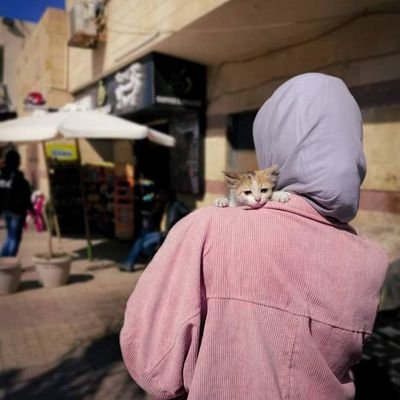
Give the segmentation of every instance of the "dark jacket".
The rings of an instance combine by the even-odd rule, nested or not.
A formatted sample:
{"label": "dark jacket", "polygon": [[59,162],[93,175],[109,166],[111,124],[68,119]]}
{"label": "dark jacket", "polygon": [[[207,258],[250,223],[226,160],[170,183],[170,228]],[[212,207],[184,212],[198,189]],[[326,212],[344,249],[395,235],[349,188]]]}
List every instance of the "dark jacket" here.
{"label": "dark jacket", "polygon": [[28,209],[32,210],[31,195],[30,187],[22,172],[18,170],[11,170],[5,167],[0,170],[0,213],[9,212],[25,217]]}

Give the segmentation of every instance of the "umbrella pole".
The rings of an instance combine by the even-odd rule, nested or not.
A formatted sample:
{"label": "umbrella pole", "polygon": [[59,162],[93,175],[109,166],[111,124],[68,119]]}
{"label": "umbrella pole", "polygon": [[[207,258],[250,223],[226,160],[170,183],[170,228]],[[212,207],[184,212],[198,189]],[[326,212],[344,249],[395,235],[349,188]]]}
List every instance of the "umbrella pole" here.
{"label": "umbrella pole", "polygon": [[[46,175],[48,181],[49,199],[48,201],[50,206],[50,212],[53,220],[54,226],[59,243],[61,242],[61,237],[59,223],[54,204],[50,176],[49,169],[49,165],[46,153],[45,143],[43,140],[41,143],[44,158]],[[48,222],[50,221],[46,221],[49,230],[49,232],[51,228]],[[51,237],[51,231],[50,233],[50,239]],[[50,246],[51,248],[51,243]]]}
{"label": "umbrella pole", "polygon": [[87,257],[90,261],[93,260],[93,248],[91,240],[91,235],[89,222],[87,209],[87,205],[85,193],[84,182],[84,178],[81,159],[82,160],[80,147],[78,139],[75,139],[75,142],[79,164],[80,178],[80,188],[82,201],[85,233],[87,242]]}

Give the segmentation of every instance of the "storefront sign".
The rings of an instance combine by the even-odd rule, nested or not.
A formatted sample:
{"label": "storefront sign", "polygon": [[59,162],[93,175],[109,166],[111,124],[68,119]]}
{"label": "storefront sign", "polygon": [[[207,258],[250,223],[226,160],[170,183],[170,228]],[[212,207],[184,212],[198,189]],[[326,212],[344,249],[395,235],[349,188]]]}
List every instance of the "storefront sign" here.
{"label": "storefront sign", "polygon": [[154,90],[155,96],[154,100],[155,104],[183,107],[199,109],[205,107],[206,87],[206,68],[202,65],[177,58],[168,56],[161,54],[153,53],[154,71]]}
{"label": "storefront sign", "polygon": [[145,86],[145,68],[143,64],[139,62],[136,62],[124,70],[115,74],[114,81],[115,107],[117,111],[122,111],[128,109],[139,109],[143,104],[143,97]]}
{"label": "storefront sign", "polygon": [[151,87],[148,83],[151,75],[151,66],[149,61],[143,60],[134,63],[114,74],[110,75],[99,81],[97,85],[87,89],[77,97],[80,98],[87,96],[95,97],[95,108],[104,107],[108,107],[111,113],[118,115],[126,115],[152,106],[152,96]]}
{"label": "storefront sign", "polygon": [[55,159],[62,161],[75,161],[78,159],[77,154],[77,150],[75,144],[69,143],[63,143],[51,142],[46,144],[46,154],[48,158]]}
{"label": "storefront sign", "polygon": [[103,107],[105,104],[106,106],[107,98],[107,90],[106,88],[103,80],[100,80],[98,83],[96,97],[96,103],[97,107]]}
{"label": "storefront sign", "polygon": [[206,89],[206,67],[202,65],[177,58],[157,53],[150,54],[113,74],[104,78],[95,85],[78,94],[77,99],[89,96],[93,99],[94,94],[96,107],[109,106],[113,114],[122,115],[131,114],[143,110],[153,110],[162,108],[164,110],[201,109],[205,107]]}

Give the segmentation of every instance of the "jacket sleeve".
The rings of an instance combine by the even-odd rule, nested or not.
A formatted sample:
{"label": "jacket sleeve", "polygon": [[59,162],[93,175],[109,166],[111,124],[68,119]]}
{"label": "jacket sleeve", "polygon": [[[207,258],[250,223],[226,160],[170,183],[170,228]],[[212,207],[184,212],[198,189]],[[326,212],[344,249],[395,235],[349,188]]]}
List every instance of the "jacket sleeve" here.
{"label": "jacket sleeve", "polygon": [[178,222],[172,229],[161,247],[142,275],[127,304],[124,323],[120,336],[120,342],[123,358],[129,373],[136,382],[140,386],[155,399],[169,399],[176,398],[185,393],[193,375],[200,343],[202,326],[206,311],[205,295],[202,280],[202,261],[205,238],[204,224],[196,217],[197,211]]}

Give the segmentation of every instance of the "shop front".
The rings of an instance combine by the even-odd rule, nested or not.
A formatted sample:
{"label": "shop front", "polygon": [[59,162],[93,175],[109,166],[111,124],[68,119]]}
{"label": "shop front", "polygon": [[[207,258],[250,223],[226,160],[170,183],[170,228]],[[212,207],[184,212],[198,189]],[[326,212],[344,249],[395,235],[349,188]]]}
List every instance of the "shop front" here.
{"label": "shop front", "polygon": [[100,154],[96,163],[90,162],[84,149],[82,152],[82,161],[84,165],[84,191],[92,232],[116,236],[121,239],[132,239],[139,228],[141,218],[142,194],[150,181],[154,189],[197,197],[204,192],[204,152],[206,70],[205,66],[157,53],[151,53],[141,59],[108,76],[77,94],[76,103],[91,109],[102,108],[115,115],[150,127],[173,137],[175,142],[175,147],[167,147],[151,140],[119,141],[109,140],[109,154],[105,156],[94,140],[90,142],[91,153]]}
{"label": "shop front", "polygon": [[85,231],[83,210],[83,199],[85,201],[90,232],[95,235],[110,237],[114,236],[114,191],[115,171],[113,163],[88,163],[82,166],[78,156],[78,150],[75,142],[67,141],[52,141],[45,144],[46,155],[49,168],[49,177],[54,205],[61,234],[66,235],[83,234]]}
{"label": "shop front", "polygon": [[64,235],[84,232],[83,218],[82,199],[80,187],[80,167],[76,147],[74,143],[62,141],[54,141],[45,143],[45,155],[47,159],[49,174],[49,185],[50,185],[57,217],[61,232]]}

